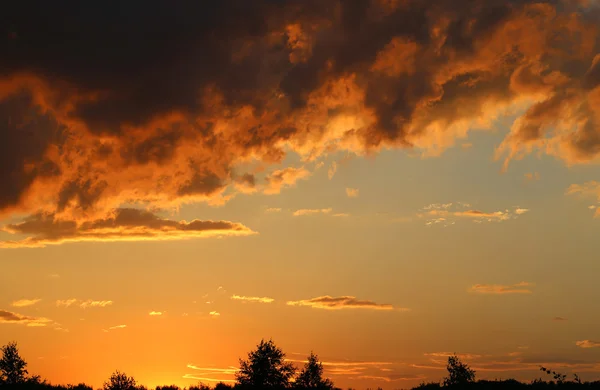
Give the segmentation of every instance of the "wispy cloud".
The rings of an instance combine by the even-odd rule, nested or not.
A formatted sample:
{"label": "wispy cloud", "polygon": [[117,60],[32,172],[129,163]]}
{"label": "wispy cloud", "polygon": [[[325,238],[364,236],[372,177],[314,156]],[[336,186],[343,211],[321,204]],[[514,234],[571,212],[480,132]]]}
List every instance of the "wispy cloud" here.
{"label": "wispy cloud", "polygon": [[533,172],[531,173],[526,173],[524,174],[524,178],[529,181],[536,181],[540,180],[540,174],[537,172]]}
{"label": "wispy cloud", "polygon": [[311,173],[303,167],[297,168],[289,167],[284,169],[274,171],[265,178],[267,184],[263,192],[268,195],[279,194],[283,188],[290,187],[294,187],[298,181],[310,177]]}
{"label": "wispy cloud", "polygon": [[22,299],[15,301],[14,300],[11,304],[11,306],[16,307],[25,307],[34,305],[41,301],[41,299],[37,298],[33,299]]}
{"label": "wispy cloud", "polygon": [[244,225],[227,221],[208,221],[194,220],[190,222],[164,219],[152,213],[137,209],[123,208],[112,211],[107,217],[89,221],[80,222],[73,220],[62,220],[53,215],[39,214],[31,217],[20,223],[5,225],[3,230],[12,234],[24,234],[30,237],[16,241],[0,241],[0,248],[42,247],[70,242],[164,240],[179,240],[195,238],[249,235],[255,233]]}
{"label": "wispy cloud", "polygon": [[337,213],[332,215],[334,217],[348,217],[351,215],[347,213]]}
{"label": "wispy cloud", "polygon": [[231,298],[233,300],[237,300],[247,302],[269,303],[272,303],[275,299],[267,297],[262,297],[246,296],[232,295]]}
{"label": "wispy cloud", "polygon": [[580,340],[582,341],[576,341],[575,345],[581,348],[599,348],[600,346],[600,341],[584,340]]}
{"label": "wispy cloud", "polygon": [[321,209],[302,209],[296,210],[293,214],[293,216],[301,216],[319,214],[327,214],[331,212],[333,208],[325,208]]}
{"label": "wispy cloud", "polygon": [[553,320],[554,321],[567,321],[568,319],[564,317],[556,316],[558,317],[554,317]]}
{"label": "wispy cloud", "polygon": [[334,160],[334,162],[332,162],[328,170],[328,177],[330,181],[333,178],[337,171],[337,164]]}
{"label": "wispy cloud", "polygon": [[351,188],[346,188],[346,195],[351,198],[354,198],[359,196],[359,189]]}
{"label": "wispy cloud", "polygon": [[216,382],[236,382],[232,378],[239,369],[235,367],[231,366],[225,368],[207,367],[200,367],[189,363],[186,367],[193,370],[200,371],[193,374],[186,374],[182,377],[186,379],[191,379],[199,381]]}
{"label": "wispy cloud", "polygon": [[98,307],[103,308],[112,305],[114,301],[108,300],[90,300],[92,299],[85,300],[81,300],[73,298],[72,299],[60,300],[56,300],[56,306],[61,307],[66,307],[77,306],[84,309],[89,308]]}
{"label": "wispy cloud", "polygon": [[517,217],[529,212],[529,209],[514,206],[513,210],[509,209],[502,211],[483,211],[476,209],[472,209],[470,204],[462,202],[454,203],[436,203],[425,206],[417,213],[417,217],[426,218],[426,226],[438,225],[446,227],[454,224],[461,219],[469,219],[476,223],[489,222],[499,222],[517,218]]}
{"label": "wispy cloud", "polygon": [[217,317],[221,315],[219,312],[215,311],[211,311],[210,313],[209,311],[209,315],[215,317]]}
{"label": "wispy cloud", "polygon": [[102,329],[103,332],[108,332],[112,330],[116,330],[123,329],[127,327],[127,325],[123,324],[121,325],[112,326],[107,329]]}
{"label": "wispy cloud", "polygon": [[0,310],[0,323],[17,324],[25,325],[31,327],[44,327],[53,324],[53,321],[47,318],[42,317],[28,316],[4,310]]}
{"label": "wispy cloud", "polygon": [[469,292],[483,294],[528,294],[532,293],[531,289],[527,288],[532,286],[532,284],[527,282],[521,282],[516,284],[510,285],[486,284],[476,284],[469,288]]}
{"label": "wispy cloud", "polygon": [[163,314],[163,312],[159,311],[150,311],[149,314],[151,316],[162,316]]}
{"label": "wispy cloud", "polygon": [[277,213],[282,211],[282,209],[280,208],[268,208],[267,207],[266,212],[271,213]]}
{"label": "wispy cloud", "polygon": [[368,300],[360,300],[353,296],[343,296],[337,297],[325,296],[321,296],[310,299],[294,301],[288,301],[286,305],[295,306],[305,306],[320,309],[334,310],[343,309],[360,309],[383,310],[393,310],[406,311],[409,309],[395,307],[390,304],[383,304]]}

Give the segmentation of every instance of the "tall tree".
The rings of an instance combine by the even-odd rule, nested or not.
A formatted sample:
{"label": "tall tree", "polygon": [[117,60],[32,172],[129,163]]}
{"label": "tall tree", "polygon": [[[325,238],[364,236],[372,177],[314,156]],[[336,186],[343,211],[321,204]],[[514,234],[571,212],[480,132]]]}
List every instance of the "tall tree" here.
{"label": "tall tree", "polygon": [[318,356],[311,352],[306,364],[298,375],[293,386],[299,389],[315,389],[324,390],[333,389],[333,383],[328,379],[323,379],[323,370],[322,363],[318,360]]}
{"label": "tall tree", "polygon": [[444,379],[444,386],[460,386],[464,385],[468,383],[474,382],[475,378],[475,371],[470,368],[467,364],[462,362],[456,355],[448,357],[447,369],[449,376]]}
{"label": "tall tree", "polygon": [[2,356],[0,359],[0,382],[10,385],[13,385],[25,382],[28,372],[26,369],[27,363],[23,360],[19,354],[16,342],[11,342],[1,348]]}
{"label": "tall tree", "polygon": [[239,386],[243,388],[256,389],[283,389],[290,387],[290,379],[294,376],[295,370],[293,364],[285,361],[285,355],[281,349],[276,346],[272,340],[261,340],[255,351],[249,352],[247,361],[240,359],[240,369],[236,374],[236,379]]}

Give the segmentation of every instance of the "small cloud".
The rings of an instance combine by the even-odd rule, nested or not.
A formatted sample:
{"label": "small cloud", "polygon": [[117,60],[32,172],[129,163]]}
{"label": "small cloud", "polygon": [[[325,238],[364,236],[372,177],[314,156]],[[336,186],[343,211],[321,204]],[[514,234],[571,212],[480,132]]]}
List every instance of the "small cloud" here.
{"label": "small cloud", "polygon": [[108,300],[90,300],[92,299],[85,300],[81,300],[73,298],[72,299],[60,300],[56,300],[56,306],[60,307],[64,306],[65,307],[70,307],[74,305],[84,309],[92,307],[99,307],[103,308],[112,305],[114,301]]}
{"label": "small cloud", "polygon": [[265,297],[242,296],[237,295],[232,295],[230,299],[237,300],[248,302],[268,303],[272,303],[274,300],[273,298]]}
{"label": "small cloud", "polygon": [[182,313],[182,316],[186,317],[189,316],[189,313]]}
{"label": "small cloud", "polygon": [[440,210],[444,209],[444,210],[449,208],[454,204],[452,203],[446,203],[442,204],[438,203],[433,203],[423,207],[423,210]]}
{"label": "small cloud", "polygon": [[359,195],[359,189],[351,188],[346,188],[346,193],[348,197],[353,198],[358,197]]}
{"label": "small cloud", "polygon": [[554,321],[565,321],[569,320],[567,318],[556,316],[558,317],[554,317],[553,320]]}
{"label": "small cloud", "polygon": [[582,340],[580,341],[576,341],[576,343],[575,343],[578,347],[587,349],[588,348],[596,348],[600,347],[600,341]]}
{"label": "small cloud", "polygon": [[337,213],[332,215],[334,217],[348,217],[351,215],[347,213]]}
{"label": "small cloud", "polygon": [[521,215],[526,213],[530,211],[529,209],[521,208],[516,208],[515,212],[517,215]]}
{"label": "small cloud", "polygon": [[266,211],[268,213],[277,213],[282,211],[282,209],[280,208],[267,208]]}
{"label": "small cloud", "polygon": [[538,172],[534,172],[532,173],[525,173],[524,176],[526,180],[531,181],[536,181],[540,180],[540,175]]}
{"label": "small cloud", "polygon": [[306,306],[314,308],[331,310],[346,309],[360,309],[383,310],[389,310],[387,311],[395,310],[406,311],[409,309],[403,308],[397,308],[390,304],[382,304],[367,300],[360,300],[353,296],[342,296],[338,297],[322,296],[306,300],[292,301],[288,301],[286,305],[295,306]]}
{"label": "small cloud", "polygon": [[52,320],[42,317],[27,316],[16,313],[3,310],[0,310],[0,323],[18,324],[25,325],[31,327],[44,327],[52,324],[54,322]]}
{"label": "small cloud", "polygon": [[25,307],[34,305],[41,301],[41,299],[37,298],[33,299],[22,299],[15,301],[11,303],[11,306],[16,307]]}
{"label": "small cloud", "polygon": [[595,205],[591,205],[587,207],[589,208],[587,209],[593,210],[597,208],[597,206]]}
{"label": "small cloud", "polygon": [[297,216],[312,215],[321,213],[323,214],[327,214],[331,212],[333,208],[326,208],[322,209],[302,209],[296,210],[293,214],[293,216]]}
{"label": "small cloud", "polygon": [[334,162],[332,162],[328,170],[328,177],[330,181],[334,176],[337,171],[337,164],[334,160]]}
{"label": "small cloud", "polygon": [[475,218],[479,218],[491,220],[491,219],[504,220],[511,218],[506,212],[499,211],[493,212],[485,212],[478,210],[468,210],[466,211],[461,211],[453,213],[454,216],[460,217]]}
{"label": "small cloud", "polygon": [[211,311],[209,314],[210,316],[217,317],[221,315],[219,312],[215,311]]}
{"label": "small cloud", "polygon": [[529,294],[533,292],[527,287],[532,286],[532,284],[527,282],[523,282],[512,285],[480,284],[473,285],[469,290],[469,292],[483,294]]}
{"label": "small cloud", "polygon": [[257,191],[256,187],[256,183],[255,176],[249,173],[247,173],[240,176],[235,176],[233,182],[235,187],[239,192],[247,194],[251,194]]}
{"label": "small cloud", "polygon": [[107,329],[103,329],[102,328],[103,332],[108,332],[112,330],[124,329],[128,326],[123,324],[122,325],[118,325],[110,327]]}
{"label": "small cloud", "polygon": [[319,161],[316,165],[315,163],[315,170],[318,170],[324,167],[325,164],[322,160],[320,163]]}
{"label": "small cloud", "polygon": [[163,314],[163,312],[157,311],[153,311],[149,312],[149,315],[152,316],[162,316]]}
{"label": "small cloud", "polygon": [[275,171],[265,178],[267,183],[263,192],[268,195],[279,194],[283,188],[294,187],[297,181],[310,177],[310,172],[303,167],[297,168],[289,167],[284,169]]}

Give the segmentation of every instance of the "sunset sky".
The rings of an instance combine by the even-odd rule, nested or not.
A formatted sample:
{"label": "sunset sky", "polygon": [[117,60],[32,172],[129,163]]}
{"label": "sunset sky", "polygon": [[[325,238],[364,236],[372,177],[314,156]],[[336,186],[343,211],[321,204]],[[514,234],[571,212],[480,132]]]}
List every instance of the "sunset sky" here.
{"label": "sunset sky", "polygon": [[539,364],[589,380],[600,379],[600,80],[600,3],[594,0],[305,0],[218,1],[10,2],[0,12],[0,297],[0,345],[16,340],[30,371],[58,384],[84,382],[98,387],[117,368],[149,386],[233,380],[238,361],[263,338],[271,338],[299,364],[313,350],[323,362],[326,374],[340,387],[406,388],[444,377],[447,355],[455,352],[484,378],[540,378]]}

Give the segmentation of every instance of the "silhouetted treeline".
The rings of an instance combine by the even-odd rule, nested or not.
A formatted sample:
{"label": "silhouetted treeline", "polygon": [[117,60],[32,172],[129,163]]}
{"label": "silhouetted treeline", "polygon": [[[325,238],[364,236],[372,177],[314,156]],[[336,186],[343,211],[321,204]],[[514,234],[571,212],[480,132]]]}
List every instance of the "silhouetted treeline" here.
{"label": "silhouetted treeline", "polygon": [[[305,390],[309,389],[322,390],[342,390],[335,387],[332,381],[323,377],[323,368],[318,356],[311,352],[305,365],[299,370],[290,362],[286,360],[283,351],[275,345],[272,340],[261,340],[256,349],[248,353],[247,359],[239,359],[240,366],[235,376],[235,383],[229,384],[221,382],[213,386],[202,384],[187,386],[186,390]],[[600,389],[600,381],[584,382],[575,374],[572,379],[563,374],[551,370],[545,367],[539,369],[551,378],[550,380],[536,379],[529,383],[524,383],[514,380],[499,380],[495,381],[481,380],[476,381],[476,372],[455,355],[448,358],[447,368],[448,374],[441,382],[422,383],[412,390],[434,390],[438,389],[459,390],[511,390],[526,389],[530,390],[561,389]],[[19,355],[17,344],[13,342],[1,347],[2,356],[0,360],[0,389],[31,390],[95,390],[86,384],[70,385],[53,385],[38,376],[29,376],[26,361]],[[117,370],[104,383],[100,390],[152,390],[140,384],[132,377]],[[174,384],[165,386],[157,386],[154,390],[184,390]]]}

